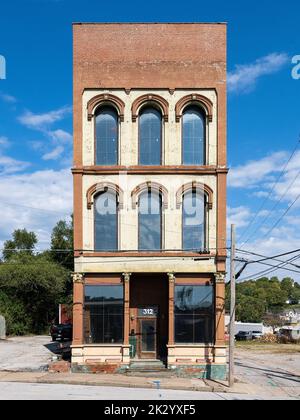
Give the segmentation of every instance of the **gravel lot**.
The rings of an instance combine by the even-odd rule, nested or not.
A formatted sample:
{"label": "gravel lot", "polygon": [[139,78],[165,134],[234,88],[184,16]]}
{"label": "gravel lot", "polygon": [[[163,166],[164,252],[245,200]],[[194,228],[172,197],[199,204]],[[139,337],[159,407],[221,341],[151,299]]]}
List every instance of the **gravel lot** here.
{"label": "gravel lot", "polygon": [[56,343],[52,343],[49,336],[34,336],[30,337],[17,337],[6,340],[0,340],[0,371],[40,371],[45,370],[55,353],[58,349],[58,345]]}
{"label": "gravel lot", "polygon": [[236,347],[235,368],[236,376],[239,382],[257,386],[262,386],[267,389],[278,390],[283,396],[300,398],[300,346],[270,345],[244,345]]}

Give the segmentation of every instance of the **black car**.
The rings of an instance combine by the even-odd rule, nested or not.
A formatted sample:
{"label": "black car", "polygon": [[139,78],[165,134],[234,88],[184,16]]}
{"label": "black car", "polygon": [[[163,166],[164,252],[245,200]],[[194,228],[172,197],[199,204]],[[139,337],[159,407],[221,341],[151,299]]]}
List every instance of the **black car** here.
{"label": "black car", "polygon": [[71,341],[72,339],[72,333],[73,327],[72,329],[72,324],[56,324],[58,325],[53,324],[50,329],[50,334],[52,338],[52,341],[64,341],[66,340]]}
{"label": "black car", "polygon": [[245,332],[247,331],[239,331],[238,334],[235,335],[235,339],[238,341],[249,341],[253,339],[253,336],[251,331]]}

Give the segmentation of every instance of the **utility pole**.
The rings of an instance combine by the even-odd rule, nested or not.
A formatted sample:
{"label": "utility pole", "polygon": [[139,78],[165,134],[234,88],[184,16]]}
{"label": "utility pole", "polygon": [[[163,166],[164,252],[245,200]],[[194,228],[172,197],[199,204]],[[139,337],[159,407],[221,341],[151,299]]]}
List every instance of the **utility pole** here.
{"label": "utility pole", "polygon": [[236,238],[235,225],[231,225],[231,244],[230,267],[230,287],[231,291],[230,314],[230,333],[229,356],[229,386],[233,388],[234,382],[234,358],[235,336],[235,321],[236,293],[236,289],[235,284],[236,280],[235,269],[235,262],[236,242]]}

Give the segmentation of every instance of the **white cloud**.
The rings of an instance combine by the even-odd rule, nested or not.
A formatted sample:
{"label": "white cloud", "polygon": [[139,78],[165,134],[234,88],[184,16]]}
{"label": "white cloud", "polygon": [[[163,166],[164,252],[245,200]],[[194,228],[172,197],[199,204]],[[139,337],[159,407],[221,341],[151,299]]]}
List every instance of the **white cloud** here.
{"label": "white cloud", "polygon": [[1,92],[0,93],[0,99],[7,103],[14,104],[18,101],[17,100],[14,96]]}
{"label": "white cloud", "polygon": [[47,142],[46,141],[43,146],[40,141],[30,143],[31,147],[36,151],[39,151],[43,153],[42,158],[44,160],[55,160],[60,159],[64,162],[66,159],[64,156],[65,152],[72,146],[72,135],[66,131],[61,129],[51,129],[50,127],[57,122],[63,119],[71,112],[72,108],[70,107],[62,107],[62,108],[42,114],[35,114],[29,111],[26,112],[18,118],[19,122],[28,128],[42,132]]}
{"label": "white cloud", "polygon": [[47,131],[47,127],[54,123],[62,120],[72,111],[71,107],[66,106],[61,108],[47,113],[39,114],[35,114],[30,111],[27,111],[22,115],[18,118],[19,122],[29,128],[34,129],[41,131]]}
{"label": "white cloud", "polygon": [[71,134],[61,129],[57,129],[59,130],[51,131],[48,133],[49,135],[54,141],[59,142],[72,144],[72,142],[73,138]]}
{"label": "white cloud", "polygon": [[230,92],[241,93],[247,93],[252,91],[255,87],[259,79],[264,76],[273,74],[278,72],[290,61],[289,56],[285,53],[273,53],[268,55],[257,60],[253,63],[242,65],[237,65],[234,70],[228,73],[228,89]]}
{"label": "white cloud", "polygon": [[62,154],[64,152],[64,148],[62,146],[58,146],[50,152],[44,154],[42,157],[43,160],[55,160],[59,158]]}
{"label": "white cloud", "polygon": [[6,148],[10,146],[10,143],[8,138],[4,136],[0,136],[0,148]]}
{"label": "white cloud", "polygon": [[249,208],[245,206],[238,206],[240,207],[231,208],[233,207],[228,207],[227,212],[227,223],[228,229],[230,228],[231,224],[235,224],[237,228],[242,228],[247,226],[249,222],[251,216],[251,212]]}
{"label": "white cloud", "polygon": [[[6,174],[16,173],[17,172],[21,172],[28,168],[31,164],[28,162],[17,160],[5,155],[1,154],[1,151],[0,153],[0,175],[2,176]],[[1,181],[2,183],[2,179],[1,177]]]}
{"label": "white cloud", "polygon": [[9,238],[14,229],[23,228],[36,232],[40,241],[40,245],[43,249],[49,245],[51,232],[56,222],[61,219],[67,218],[72,212],[72,178],[70,168],[58,171],[50,170],[39,171],[29,174],[17,174],[2,176],[0,186],[0,242]]}
{"label": "white cloud", "polygon": [[259,160],[251,161],[245,164],[232,169],[229,174],[229,186],[236,188],[251,188],[255,187],[259,183],[261,186],[261,183],[269,180],[269,176],[278,171],[282,170],[287,159],[287,152],[283,151],[274,153]]}

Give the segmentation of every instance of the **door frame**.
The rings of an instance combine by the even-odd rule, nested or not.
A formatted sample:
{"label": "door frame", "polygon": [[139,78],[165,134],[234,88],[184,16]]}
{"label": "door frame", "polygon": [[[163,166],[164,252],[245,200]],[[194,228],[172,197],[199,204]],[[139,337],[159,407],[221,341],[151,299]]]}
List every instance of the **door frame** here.
{"label": "door frame", "polygon": [[[159,323],[158,322],[159,306],[157,305],[139,305],[138,310],[141,309],[149,307],[156,307],[157,309],[156,314],[151,316],[149,315],[138,315],[137,318],[137,355],[138,359],[155,359],[155,361],[158,357],[158,327]],[[142,322],[144,321],[153,321],[155,330],[154,336],[155,344],[155,351],[151,352],[143,352],[142,349]]]}

